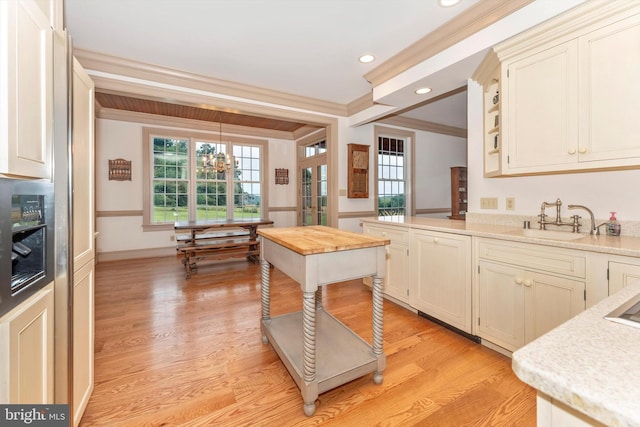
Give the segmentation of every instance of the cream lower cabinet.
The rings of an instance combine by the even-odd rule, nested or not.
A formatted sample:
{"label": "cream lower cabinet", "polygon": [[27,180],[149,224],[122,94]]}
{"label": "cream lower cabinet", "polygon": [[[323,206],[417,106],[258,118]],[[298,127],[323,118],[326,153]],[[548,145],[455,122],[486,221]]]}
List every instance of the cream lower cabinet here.
{"label": "cream lower cabinet", "polygon": [[[386,258],[387,264],[386,273],[383,284],[383,293],[405,304],[409,304],[410,295],[409,282],[409,229],[399,227],[374,225],[369,223],[363,223],[363,233],[369,235],[389,239],[390,243],[386,248]],[[364,280],[371,287],[370,277]]]}
{"label": "cream lower cabinet", "polygon": [[510,351],[514,351],[585,310],[586,302],[585,284],[586,258],[577,252],[548,247],[480,239],[478,246],[479,257],[478,268],[478,304],[477,335],[484,339]]}
{"label": "cream lower cabinet", "polygon": [[632,281],[640,280],[640,260],[636,259],[632,260],[630,258],[629,262],[609,261],[608,266],[609,295],[612,295],[626,286]]}
{"label": "cream lower cabinet", "polygon": [[411,305],[421,312],[436,318],[464,332],[471,333],[471,327],[472,321],[471,308],[472,297],[471,292],[471,237],[467,236],[416,229],[412,229],[410,250],[411,258],[411,276],[412,288]]}
{"label": "cream lower cabinet", "polygon": [[54,307],[53,283],[51,283],[0,319],[0,404],[48,404],[54,402],[54,317],[53,313]]}
{"label": "cream lower cabinet", "polygon": [[94,383],[94,291],[95,281],[93,260],[74,273],[74,286],[73,297],[74,301],[73,318],[73,417],[75,426],[79,424],[92,392]]}

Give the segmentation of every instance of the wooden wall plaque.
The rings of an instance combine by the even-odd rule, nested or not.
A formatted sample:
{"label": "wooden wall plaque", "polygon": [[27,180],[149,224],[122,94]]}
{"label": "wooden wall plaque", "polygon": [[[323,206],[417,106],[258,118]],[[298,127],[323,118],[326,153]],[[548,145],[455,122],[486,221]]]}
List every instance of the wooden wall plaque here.
{"label": "wooden wall plaque", "polygon": [[352,144],[348,144],[348,198],[368,198],[369,170],[369,145]]}

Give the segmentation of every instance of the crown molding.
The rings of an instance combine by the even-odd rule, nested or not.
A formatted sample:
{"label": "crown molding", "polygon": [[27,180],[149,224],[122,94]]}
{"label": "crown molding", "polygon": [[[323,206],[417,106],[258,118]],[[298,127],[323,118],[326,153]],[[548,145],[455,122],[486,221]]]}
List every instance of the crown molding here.
{"label": "crown molding", "polygon": [[[218,94],[274,104],[322,113],[340,116],[347,116],[347,105],[306,97],[291,94],[214,78],[165,67],[153,65],[81,49],[74,49],[73,54],[85,69],[95,71],[147,80],[160,83],[210,92]],[[96,88],[98,91],[102,88],[96,83]]]}
{"label": "crown molding", "polygon": [[89,73],[97,88],[101,87],[100,92],[118,95],[131,96],[138,98],[172,103],[203,108],[209,108],[234,113],[239,113],[275,119],[303,122],[311,126],[323,127],[335,124],[337,119],[333,116],[319,114],[256,104],[252,104],[235,100],[189,92],[180,89],[163,87],[130,82],[125,80],[120,80]]}
{"label": "crown molding", "polygon": [[527,52],[532,49],[537,49],[559,44],[615,22],[625,17],[640,13],[640,2],[632,1],[590,0],[529,29],[494,46],[495,51],[500,61],[519,56],[523,52]]}
{"label": "crown molding", "polygon": [[347,112],[348,116],[350,116],[363,111],[370,107],[374,105],[373,97],[373,93],[369,91],[369,93],[351,102],[347,106]]}
{"label": "crown molding", "polygon": [[475,4],[413,44],[398,53],[377,67],[365,74],[364,78],[375,87],[433,56],[509,15],[534,1],[535,0],[510,0],[508,1],[480,1]]}
{"label": "crown molding", "polygon": [[467,130],[460,128],[416,119],[396,116],[395,116],[376,121],[376,124],[383,124],[390,125],[417,130],[453,136],[467,139]]}

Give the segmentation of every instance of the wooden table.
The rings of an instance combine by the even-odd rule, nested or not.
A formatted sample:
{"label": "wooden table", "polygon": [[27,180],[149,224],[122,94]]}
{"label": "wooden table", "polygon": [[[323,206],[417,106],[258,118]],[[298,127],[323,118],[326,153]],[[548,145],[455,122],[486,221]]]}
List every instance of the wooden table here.
{"label": "wooden table", "polygon": [[[262,286],[261,290],[262,314],[261,321],[262,339],[265,344],[270,342],[300,389],[304,403],[303,410],[308,417],[315,413],[315,402],[319,394],[372,372],[374,382],[380,385],[387,360],[383,350],[383,309],[382,282],[385,272],[385,246],[391,241],[323,226],[260,229],[258,233],[262,238],[261,269]],[[372,297],[373,301],[373,345],[368,343],[323,309],[321,286],[373,275]],[[303,311],[270,318],[270,264],[275,266],[300,284],[303,294]]]}
{"label": "wooden table", "polygon": [[185,277],[190,278],[193,269],[197,269],[196,261],[204,258],[215,259],[222,259],[236,257],[245,257],[249,260],[256,262],[260,253],[260,244],[257,233],[258,226],[274,224],[272,220],[261,218],[250,218],[248,219],[181,221],[176,221],[174,227],[176,233],[189,232],[184,237],[178,236],[176,249],[184,255],[182,262],[185,267]]}

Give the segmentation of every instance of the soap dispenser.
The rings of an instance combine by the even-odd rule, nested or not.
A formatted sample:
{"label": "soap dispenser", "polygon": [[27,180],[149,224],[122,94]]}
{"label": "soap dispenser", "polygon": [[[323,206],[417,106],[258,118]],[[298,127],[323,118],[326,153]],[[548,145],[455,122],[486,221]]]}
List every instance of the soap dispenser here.
{"label": "soap dispenser", "polygon": [[619,222],[617,220],[616,215],[615,217],[616,212],[610,212],[611,214],[606,226],[607,235],[614,236],[619,236],[621,231],[621,226]]}

